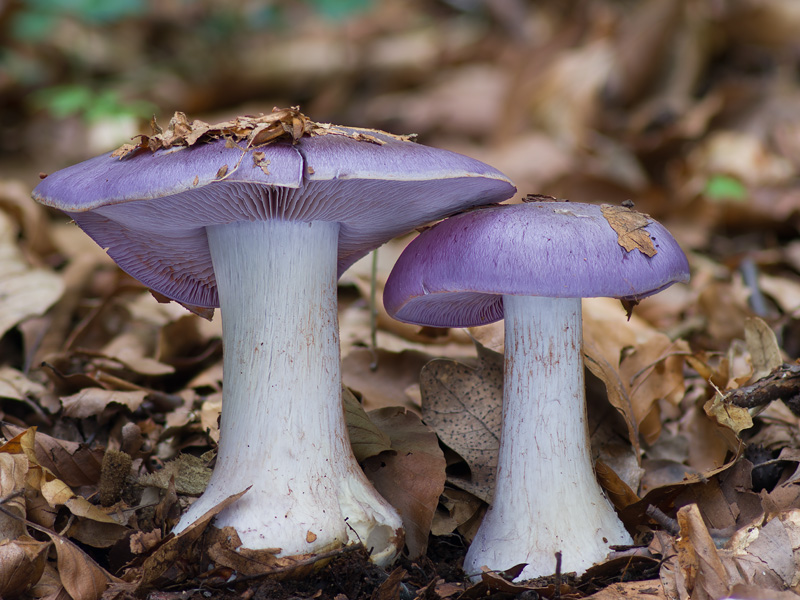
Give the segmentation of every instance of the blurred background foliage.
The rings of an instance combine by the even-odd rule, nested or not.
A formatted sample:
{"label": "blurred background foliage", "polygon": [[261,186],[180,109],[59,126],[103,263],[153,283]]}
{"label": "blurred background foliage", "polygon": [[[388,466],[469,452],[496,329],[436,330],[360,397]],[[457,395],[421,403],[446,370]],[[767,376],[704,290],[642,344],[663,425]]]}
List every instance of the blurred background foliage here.
{"label": "blurred background foliage", "polygon": [[115,147],[147,129],[153,114],[165,123],[176,109],[206,121],[269,111],[274,106],[298,105],[313,119],[420,134],[420,141],[473,155],[507,172],[523,193],[544,193],[579,200],[617,202],[630,197],[657,217],[685,221],[676,234],[689,249],[709,247],[712,231],[750,235],[751,217],[774,224],[779,236],[794,235],[796,227],[787,225],[797,211],[795,181],[800,163],[798,74],[800,70],[800,3],[792,0],[214,0],[8,0],[0,4],[0,176],[14,176],[33,186],[38,172],[48,172]]}

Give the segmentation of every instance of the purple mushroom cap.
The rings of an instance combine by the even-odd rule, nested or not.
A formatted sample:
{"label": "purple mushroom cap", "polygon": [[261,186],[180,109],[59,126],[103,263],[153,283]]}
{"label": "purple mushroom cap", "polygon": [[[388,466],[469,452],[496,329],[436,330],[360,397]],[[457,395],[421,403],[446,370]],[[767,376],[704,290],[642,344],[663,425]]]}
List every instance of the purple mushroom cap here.
{"label": "purple mushroom cap", "polygon": [[638,249],[628,251],[619,244],[618,235],[597,205],[560,202],[539,202],[482,208],[452,217],[423,232],[408,245],[393,268],[384,289],[384,304],[389,314],[398,320],[421,325],[441,327],[468,327],[490,323],[503,318],[503,295],[559,297],[611,297],[637,301],[690,277],[687,258],[674,239],[662,225],[652,220],[644,227],[656,252],[651,258]]}
{"label": "purple mushroom cap", "polygon": [[[306,136],[294,143],[280,142],[247,150],[223,139],[208,143],[133,154],[121,159],[105,154],[50,174],[33,191],[34,200],[65,212],[127,272],[161,295],[199,307],[219,307],[214,273],[205,232],[205,226],[268,219],[311,221],[319,220],[340,222],[338,264],[339,274],[358,259],[386,241],[426,223],[471,207],[499,202],[512,196],[516,189],[504,174],[481,162],[462,155],[409,142],[381,132],[363,130],[384,143],[380,144],[337,134]],[[360,132],[340,127],[341,131]]]}

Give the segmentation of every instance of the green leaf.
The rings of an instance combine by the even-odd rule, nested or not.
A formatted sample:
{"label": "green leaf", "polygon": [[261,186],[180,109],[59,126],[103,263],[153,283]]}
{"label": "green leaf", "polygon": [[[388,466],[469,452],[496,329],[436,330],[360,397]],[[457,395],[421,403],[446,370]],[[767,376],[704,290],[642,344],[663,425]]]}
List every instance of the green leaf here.
{"label": "green leaf", "polygon": [[727,175],[717,174],[710,177],[706,184],[704,191],[704,195],[710,200],[715,201],[730,201],[743,202],[747,200],[748,192],[744,184],[737,179]]}
{"label": "green leaf", "polygon": [[360,462],[372,456],[376,456],[382,452],[392,450],[391,441],[388,435],[382,431],[372,422],[359,401],[349,389],[343,386],[342,398],[351,446],[356,459]]}

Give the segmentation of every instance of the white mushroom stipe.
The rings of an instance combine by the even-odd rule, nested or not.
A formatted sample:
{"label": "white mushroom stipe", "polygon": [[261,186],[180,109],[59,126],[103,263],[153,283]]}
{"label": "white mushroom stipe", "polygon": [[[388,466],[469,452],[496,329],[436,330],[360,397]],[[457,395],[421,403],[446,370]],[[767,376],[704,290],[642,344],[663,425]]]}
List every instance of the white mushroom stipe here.
{"label": "white mushroom stipe", "polygon": [[396,512],[373,488],[358,465],[350,448],[341,401],[337,307],[337,257],[338,223],[310,222],[276,221],[242,222],[208,227],[208,238],[219,294],[224,330],[224,390],[217,463],[206,491],[183,516],[175,530],[180,532],[224,499],[251,486],[244,496],[216,517],[216,527],[233,526],[246,549],[281,548],[280,556],[316,553],[361,540],[378,564],[390,564],[402,545],[401,521]]}
{"label": "white mushroom stipe", "polygon": [[581,298],[556,298],[503,295],[503,306],[505,317],[505,360],[503,422],[494,499],[465,558],[464,569],[471,576],[479,575],[481,567],[504,570],[523,562],[529,563],[518,577],[519,581],[552,574],[556,569],[556,552],[562,552],[562,572],[582,572],[607,557],[609,546],[631,544],[632,540],[597,483],[592,465],[586,416],[583,368]]}

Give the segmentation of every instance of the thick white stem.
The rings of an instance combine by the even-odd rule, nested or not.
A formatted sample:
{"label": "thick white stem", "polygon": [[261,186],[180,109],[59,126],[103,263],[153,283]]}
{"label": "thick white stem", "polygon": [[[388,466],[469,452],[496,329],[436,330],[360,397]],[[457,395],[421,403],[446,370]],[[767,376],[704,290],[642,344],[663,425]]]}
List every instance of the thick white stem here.
{"label": "thick white stem", "polygon": [[394,509],[378,494],[363,474],[350,449],[341,400],[336,274],[338,224],[319,222],[308,223],[272,220],[208,227],[208,236],[219,292],[223,326],[224,378],[219,450],[215,469],[206,491],[186,512],[175,531],[180,531],[225,498],[252,486],[240,500],[217,516],[215,526],[233,526],[246,549],[280,548],[282,556],[320,552],[355,541],[362,541],[377,563],[388,563],[395,557],[402,542],[401,521]]}
{"label": "thick white stem", "polygon": [[529,564],[516,579],[521,580],[554,574],[556,568],[555,552],[562,552],[562,572],[581,572],[605,558],[611,545],[631,544],[632,540],[597,483],[593,469],[586,418],[582,349],[581,299],[504,296],[505,364],[503,425],[494,498],[465,559],[464,570],[471,575],[479,573],[481,566],[503,570],[524,562]]}

